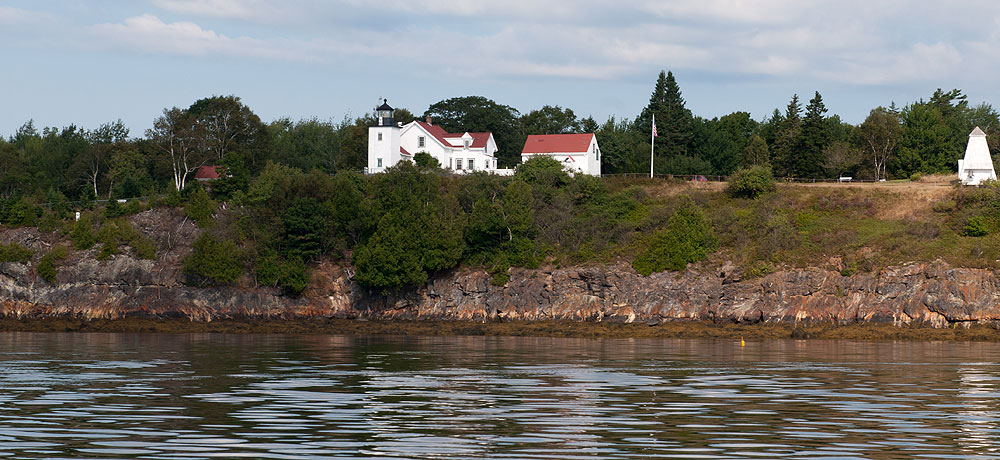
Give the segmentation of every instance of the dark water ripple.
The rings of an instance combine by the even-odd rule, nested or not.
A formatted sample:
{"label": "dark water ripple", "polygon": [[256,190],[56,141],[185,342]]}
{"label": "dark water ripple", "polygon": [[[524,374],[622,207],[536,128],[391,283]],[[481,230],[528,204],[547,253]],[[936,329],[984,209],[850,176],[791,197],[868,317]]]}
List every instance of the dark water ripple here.
{"label": "dark water ripple", "polygon": [[740,345],[731,340],[606,340],[511,338],[364,338],[339,336],[62,334],[0,333],[0,458],[111,458],[190,459],[239,458],[298,459],[358,458],[409,459],[538,458],[552,459],[641,458],[729,459],[770,458],[795,459],[1000,459],[1000,343],[887,343],[771,341]]}

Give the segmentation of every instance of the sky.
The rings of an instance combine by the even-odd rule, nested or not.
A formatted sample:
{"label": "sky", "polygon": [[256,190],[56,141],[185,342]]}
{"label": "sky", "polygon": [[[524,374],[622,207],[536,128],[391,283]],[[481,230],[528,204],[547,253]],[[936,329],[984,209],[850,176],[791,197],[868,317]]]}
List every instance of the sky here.
{"label": "sky", "polygon": [[165,108],[186,107],[198,99],[215,95],[236,95],[266,122],[284,117],[338,121],[370,112],[382,97],[419,115],[431,104],[452,97],[479,95],[526,113],[548,104],[572,109],[579,117],[592,116],[601,123],[610,116],[634,118],[647,103],[660,70],[672,71],[693,114],[709,118],[744,110],[760,121],[797,94],[804,103],[820,92],[828,109],[850,123],[860,123],[872,108],[894,102],[901,106],[930,96],[936,88],[962,88],[971,103],[998,103],[996,78],[1000,73],[1000,1],[815,0],[634,0],[620,3],[601,0],[422,0],[0,0],[0,135],[9,136],[31,118],[37,127],[75,125],[90,129],[119,118],[139,137]]}

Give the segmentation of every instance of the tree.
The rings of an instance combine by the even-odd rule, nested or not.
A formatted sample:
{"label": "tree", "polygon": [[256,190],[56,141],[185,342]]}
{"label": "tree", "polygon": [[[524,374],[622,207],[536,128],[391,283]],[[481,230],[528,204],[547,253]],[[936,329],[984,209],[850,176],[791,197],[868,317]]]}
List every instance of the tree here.
{"label": "tree", "polygon": [[540,109],[532,111],[524,115],[520,119],[524,135],[559,134],[579,133],[583,132],[580,123],[571,109],[563,109],[558,106],[555,107],[546,105]]}
{"label": "tree", "polygon": [[110,200],[112,195],[129,198],[139,196],[152,185],[148,182],[147,172],[145,168],[145,160],[134,143],[123,141],[119,141],[111,146],[108,174],[109,185],[108,196]]}
{"label": "tree", "polygon": [[430,116],[435,124],[450,132],[492,132],[498,146],[497,156],[502,166],[512,166],[518,163],[525,138],[521,128],[518,111],[512,107],[500,104],[481,96],[467,96],[443,100],[431,105],[424,114],[425,117]]}
{"label": "tree", "polygon": [[220,240],[205,232],[193,244],[191,254],[186,257],[183,264],[183,272],[187,275],[192,277],[193,284],[204,286],[230,284],[236,281],[241,275],[243,271],[238,256],[237,246],[232,241]]}
{"label": "tree", "polygon": [[962,149],[954,140],[954,131],[937,106],[922,102],[908,105],[901,113],[903,131],[896,160],[893,165],[894,172],[900,176],[907,177],[916,172],[931,173],[951,173],[957,165],[957,160],[962,153]]}
{"label": "tree", "polygon": [[244,154],[251,168],[263,163],[268,149],[269,139],[268,131],[258,116],[251,111],[237,96],[214,96],[196,101],[187,110],[190,120],[198,129],[197,145],[212,162],[221,162],[228,152],[239,151]]}
{"label": "tree", "polygon": [[786,114],[782,117],[780,126],[776,134],[774,146],[772,150],[772,163],[775,175],[780,176],[789,176],[794,174],[795,151],[802,128],[801,106],[797,95],[793,95],[786,109]]}
{"label": "tree", "polygon": [[863,152],[846,142],[836,141],[827,146],[823,151],[824,163],[824,167],[829,171],[840,176],[852,176],[854,171],[861,163]]}
{"label": "tree", "polygon": [[872,110],[859,129],[860,135],[865,144],[868,155],[874,168],[874,177],[876,181],[886,178],[886,166],[894,156],[903,133],[903,129],[899,115],[895,112],[881,106]]}
{"label": "tree", "polygon": [[823,151],[829,142],[829,135],[825,114],[828,110],[823,103],[822,97],[818,91],[806,107],[806,113],[802,123],[802,128],[797,144],[797,152],[792,156],[793,176],[814,178],[821,177],[825,174],[823,156]]}
{"label": "tree", "polygon": [[175,190],[180,191],[184,189],[187,176],[196,170],[208,160],[203,151],[199,151],[195,147],[197,137],[193,127],[193,123],[186,111],[176,108],[164,109],[163,114],[154,121],[153,128],[146,131],[146,136],[164,153],[169,157]]}
{"label": "tree", "polygon": [[685,107],[685,103],[678,85],[672,73],[661,71],[658,78],[648,104],[636,120],[637,128],[649,137],[652,127],[652,121],[655,114],[658,136],[653,140],[656,146],[655,151],[658,156],[666,158],[688,155],[688,149],[691,138],[691,126],[693,119],[691,112]]}
{"label": "tree", "polygon": [[599,141],[602,154],[602,172],[609,173],[640,172],[649,170],[649,141],[637,130],[633,129],[633,124],[627,119],[616,120],[613,115],[596,130],[596,135]]}
{"label": "tree", "polygon": [[741,168],[748,168],[754,166],[765,166],[770,164],[770,155],[767,144],[763,138],[756,134],[752,134],[748,140],[743,152],[741,160]]}
{"label": "tree", "polygon": [[436,169],[441,168],[440,162],[435,158],[427,152],[422,151],[414,154],[413,158],[414,162],[418,167],[425,168]]}
{"label": "tree", "polygon": [[668,221],[666,228],[655,234],[644,252],[637,256],[632,265],[637,272],[645,276],[665,270],[677,271],[684,270],[688,264],[702,260],[717,247],[717,243],[711,223],[689,197],[683,196],[677,209]]}

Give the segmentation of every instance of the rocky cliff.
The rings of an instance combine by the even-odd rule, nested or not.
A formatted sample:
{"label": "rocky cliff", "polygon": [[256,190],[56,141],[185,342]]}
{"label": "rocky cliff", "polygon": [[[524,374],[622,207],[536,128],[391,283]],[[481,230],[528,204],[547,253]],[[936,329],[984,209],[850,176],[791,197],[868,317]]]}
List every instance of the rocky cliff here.
{"label": "rocky cliff", "polygon": [[121,254],[100,262],[89,252],[77,251],[61,265],[54,284],[40,279],[32,264],[0,263],[0,314],[10,317],[75,316],[89,318],[118,318],[130,316],[185,317],[197,320],[224,318],[283,318],[328,317],[384,319],[567,320],[577,321],[654,322],[692,319],[747,322],[793,321],[923,323],[942,327],[955,322],[990,322],[1000,320],[1000,280],[994,271],[950,267],[941,262],[894,267],[877,272],[843,276],[838,272],[819,268],[786,270],[743,281],[736,270],[698,267],[685,273],[662,273],[643,278],[627,265],[541,270],[514,269],[506,286],[493,286],[484,271],[460,270],[443,274],[422,288],[389,297],[365,291],[350,280],[350,269],[323,263],[313,271],[313,285],[299,298],[283,297],[271,289],[247,287],[199,288],[184,285],[177,254],[169,254],[152,261]]}

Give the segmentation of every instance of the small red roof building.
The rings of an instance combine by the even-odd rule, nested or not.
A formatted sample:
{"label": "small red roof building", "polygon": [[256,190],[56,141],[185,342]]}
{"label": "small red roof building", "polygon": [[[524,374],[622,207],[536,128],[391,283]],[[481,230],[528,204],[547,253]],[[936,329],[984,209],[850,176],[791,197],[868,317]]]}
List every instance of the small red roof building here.
{"label": "small red roof building", "polygon": [[565,134],[529,135],[522,150],[522,162],[527,161],[534,156],[545,155],[553,158],[563,163],[571,171],[598,176],[601,174],[601,153],[594,133],[585,133],[583,134]]}
{"label": "small red roof building", "polygon": [[221,166],[200,166],[196,172],[194,177],[196,180],[203,181],[215,180],[221,178],[221,177],[217,169]]}

